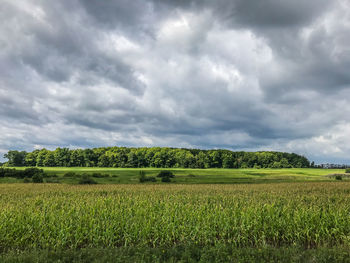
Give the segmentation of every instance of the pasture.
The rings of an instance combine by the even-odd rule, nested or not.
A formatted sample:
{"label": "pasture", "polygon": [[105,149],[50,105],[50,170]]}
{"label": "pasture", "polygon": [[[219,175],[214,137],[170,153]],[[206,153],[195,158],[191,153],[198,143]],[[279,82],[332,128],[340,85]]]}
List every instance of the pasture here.
{"label": "pasture", "polygon": [[[334,181],[334,179],[327,176],[329,174],[344,173],[343,169],[322,169],[300,168],[276,169],[190,169],[158,168],[98,168],[76,167],[43,167],[44,170],[47,175],[46,181],[58,183],[76,184],[82,174],[86,174],[92,177],[94,173],[99,173],[104,176],[94,178],[95,181],[102,184],[134,184],[139,183],[138,177],[140,171],[144,171],[147,176],[156,176],[161,170],[170,170],[175,176],[171,183],[188,184],[231,184],[242,183],[246,184],[257,183],[296,182],[321,181]],[[0,178],[0,183],[22,183],[24,179],[8,178]],[[18,167],[15,169],[25,169],[25,167]],[[74,173],[74,175],[67,175],[69,173]],[[159,179],[156,183],[160,183]]]}

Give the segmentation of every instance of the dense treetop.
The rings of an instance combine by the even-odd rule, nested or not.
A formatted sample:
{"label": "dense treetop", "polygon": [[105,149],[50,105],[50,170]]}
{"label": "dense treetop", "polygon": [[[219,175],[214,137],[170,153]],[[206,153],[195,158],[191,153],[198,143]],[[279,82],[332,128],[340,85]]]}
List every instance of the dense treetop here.
{"label": "dense treetop", "polygon": [[298,168],[311,166],[309,160],[303,156],[293,153],[264,151],[258,152],[246,152],[242,151],[236,152],[228,150],[204,150],[179,148],[157,147],[148,148],[148,147],[137,148],[121,147],[101,147],[90,149],[80,149],[58,148],[52,151],[46,149],[36,150],[31,152],[19,151],[10,151],[3,156],[8,159],[6,166],[27,166],[52,167],[56,166],[63,167],[126,167],[135,168],[139,167],[180,168],[283,168]]}

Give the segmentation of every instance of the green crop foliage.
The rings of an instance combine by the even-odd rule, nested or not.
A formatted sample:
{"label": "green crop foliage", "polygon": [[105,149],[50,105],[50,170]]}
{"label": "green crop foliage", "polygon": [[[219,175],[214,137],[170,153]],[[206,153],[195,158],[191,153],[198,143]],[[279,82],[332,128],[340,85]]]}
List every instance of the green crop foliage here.
{"label": "green crop foliage", "polygon": [[144,247],[155,248],[159,247],[188,246],[210,247],[227,246],[236,248],[293,247],[313,248],[343,246],[348,247],[350,243],[350,182],[327,182],[263,184],[245,185],[184,185],[177,184],[165,185],[88,185],[28,184],[0,184],[0,250],[63,249],[133,247]]}

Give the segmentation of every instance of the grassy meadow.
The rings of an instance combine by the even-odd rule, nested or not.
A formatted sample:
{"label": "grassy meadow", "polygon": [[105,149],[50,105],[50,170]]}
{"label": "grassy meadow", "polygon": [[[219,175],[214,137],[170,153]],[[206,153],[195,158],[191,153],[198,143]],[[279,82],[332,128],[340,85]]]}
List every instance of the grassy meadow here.
{"label": "grassy meadow", "polygon": [[[190,184],[221,184],[244,183],[244,184],[259,183],[291,182],[314,181],[334,181],[334,178],[329,178],[328,174],[344,173],[344,169],[321,169],[299,168],[277,169],[202,169],[146,168],[100,168],[78,167],[43,167],[44,170],[47,175],[47,182],[75,184],[79,181],[79,177],[83,174],[87,174],[91,176],[95,173],[99,173],[106,176],[94,178],[95,181],[102,184],[132,184],[139,183],[139,172],[144,171],[147,176],[156,176],[161,170],[170,170],[175,176],[171,183]],[[22,183],[24,179],[8,178],[0,178],[0,183]],[[70,172],[76,173],[72,176],[64,176]],[[18,167],[15,169],[25,169],[25,167]]]}

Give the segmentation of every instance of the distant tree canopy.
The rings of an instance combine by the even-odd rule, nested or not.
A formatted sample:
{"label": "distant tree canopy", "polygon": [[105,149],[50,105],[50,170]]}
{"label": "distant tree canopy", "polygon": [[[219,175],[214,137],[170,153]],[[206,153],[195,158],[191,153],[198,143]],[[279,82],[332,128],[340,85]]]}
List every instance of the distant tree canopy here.
{"label": "distant tree canopy", "polygon": [[7,164],[10,166],[24,166],[26,165],[25,161],[26,155],[27,153],[24,151],[13,151],[9,150],[7,154],[4,155],[4,158],[8,159],[8,160]]}
{"label": "distant tree canopy", "polygon": [[7,166],[34,166],[43,167],[48,166],[53,167],[57,166],[62,167],[128,167],[132,168],[143,167],[170,168],[270,168],[299,168],[310,167],[310,163],[308,159],[303,156],[293,153],[263,151],[261,152],[235,152],[228,150],[206,150],[162,147],[142,148],[114,147],[100,147],[102,148],[84,149],[77,149],[71,150],[67,148],[58,148],[52,151],[46,149],[36,150],[31,152],[19,151],[10,151],[3,156],[8,159]]}

